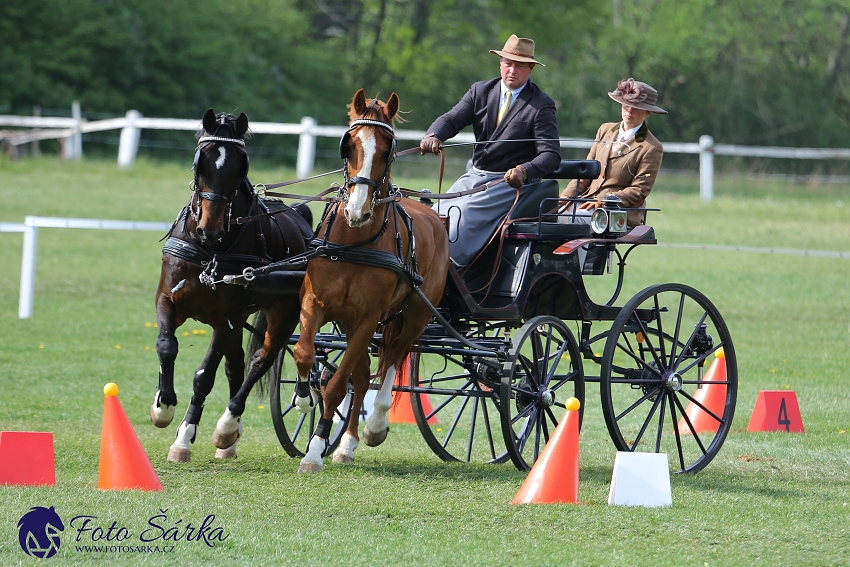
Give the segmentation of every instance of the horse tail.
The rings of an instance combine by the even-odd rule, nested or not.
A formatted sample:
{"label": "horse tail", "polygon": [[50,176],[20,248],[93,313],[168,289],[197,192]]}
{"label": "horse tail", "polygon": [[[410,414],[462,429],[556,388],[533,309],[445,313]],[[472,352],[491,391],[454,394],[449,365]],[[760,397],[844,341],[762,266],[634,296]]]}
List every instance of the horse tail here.
{"label": "horse tail", "polygon": [[[392,353],[390,347],[400,335],[404,325],[404,317],[403,313],[399,313],[382,328],[381,347],[381,353]],[[405,345],[404,351],[400,352],[397,351],[389,356],[381,356],[378,368],[378,376],[385,376],[390,366],[396,366],[396,372],[395,385],[401,385],[400,380],[402,376],[400,366],[404,361],[408,353],[409,345]]]}
{"label": "horse tail", "polygon": [[[255,316],[250,326],[246,324],[249,334],[245,351],[245,367],[250,369],[254,353],[263,346],[265,334],[268,325],[266,317],[264,313],[260,310]],[[269,380],[281,379],[283,351],[278,355],[269,372]],[[262,380],[258,380],[255,390],[256,395],[262,402],[266,397],[266,382]]]}

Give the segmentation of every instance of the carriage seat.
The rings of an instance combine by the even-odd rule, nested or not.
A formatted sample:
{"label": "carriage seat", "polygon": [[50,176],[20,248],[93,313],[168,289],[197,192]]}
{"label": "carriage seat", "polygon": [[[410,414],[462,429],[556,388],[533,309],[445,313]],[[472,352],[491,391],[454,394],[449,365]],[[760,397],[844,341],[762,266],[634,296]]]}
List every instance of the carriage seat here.
{"label": "carriage seat", "polygon": [[559,179],[596,179],[601,173],[601,164],[595,160],[562,160],[556,170],[546,176],[545,180],[525,190],[521,196],[517,205],[510,215],[508,219],[532,219],[511,223],[507,234],[509,238],[543,240],[568,240],[591,237],[591,230],[589,224],[558,223],[556,217],[541,214],[557,207],[556,200],[560,194]]}

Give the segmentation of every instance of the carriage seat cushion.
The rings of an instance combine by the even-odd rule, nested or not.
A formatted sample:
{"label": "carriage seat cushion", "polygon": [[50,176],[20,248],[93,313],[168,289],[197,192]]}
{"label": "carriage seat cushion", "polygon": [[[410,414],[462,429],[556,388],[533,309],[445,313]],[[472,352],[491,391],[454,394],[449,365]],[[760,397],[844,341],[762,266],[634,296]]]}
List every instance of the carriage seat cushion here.
{"label": "carriage seat cushion", "polygon": [[596,160],[562,160],[556,170],[544,177],[548,179],[566,179],[570,180],[577,179],[597,179],[601,172],[601,163]]}
{"label": "carriage seat cushion", "polygon": [[535,222],[516,222],[511,224],[508,229],[507,234],[508,238],[540,240],[551,240],[563,242],[569,240],[592,237],[592,233],[590,224],[549,222]]}
{"label": "carriage seat cushion", "polygon": [[[540,214],[540,204],[545,199],[557,199],[559,195],[559,185],[557,181],[551,179],[535,183],[528,184],[521,189],[521,194],[516,206],[510,214],[509,219],[532,218],[538,218]],[[551,206],[544,206],[544,209],[555,207],[554,201]]]}

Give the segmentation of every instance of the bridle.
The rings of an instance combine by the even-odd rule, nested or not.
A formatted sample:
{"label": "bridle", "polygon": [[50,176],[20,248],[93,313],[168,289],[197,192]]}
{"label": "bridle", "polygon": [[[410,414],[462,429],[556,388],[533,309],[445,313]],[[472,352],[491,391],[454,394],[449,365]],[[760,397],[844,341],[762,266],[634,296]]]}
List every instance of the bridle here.
{"label": "bridle", "polygon": [[[225,231],[229,232],[232,209],[232,202],[238,190],[238,185],[229,197],[212,191],[201,191],[198,182],[199,178],[198,165],[202,150],[207,143],[231,143],[237,145],[241,153],[248,159],[245,149],[245,141],[242,139],[217,135],[220,129],[225,128],[232,131],[232,127],[225,122],[226,116],[221,116],[219,126],[212,135],[199,137],[193,163],[194,177],[191,187],[194,194],[190,204],[190,210],[196,221],[200,223],[202,214],[201,199],[210,201],[227,203],[227,211],[224,222]],[[197,197],[197,208],[195,208],[195,197]]]}
{"label": "bridle", "polygon": [[[379,189],[388,182],[390,168],[395,158],[395,152],[397,140],[394,134],[394,130],[391,124],[378,120],[361,117],[351,122],[348,129],[340,140],[340,157],[344,160],[343,169],[344,183],[340,188],[340,193],[339,197],[344,206],[348,204],[349,194],[349,188],[358,184],[364,184],[373,188],[373,198],[370,204],[370,213],[374,213],[375,206],[382,203],[397,200],[393,194],[382,200]],[[348,166],[348,145],[353,131],[365,126],[371,126],[381,128],[389,133],[392,141],[391,146],[384,170],[379,181],[374,181],[367,177],[357,176],[349,177]],[[373,108],[375,101],[367,108]]]}

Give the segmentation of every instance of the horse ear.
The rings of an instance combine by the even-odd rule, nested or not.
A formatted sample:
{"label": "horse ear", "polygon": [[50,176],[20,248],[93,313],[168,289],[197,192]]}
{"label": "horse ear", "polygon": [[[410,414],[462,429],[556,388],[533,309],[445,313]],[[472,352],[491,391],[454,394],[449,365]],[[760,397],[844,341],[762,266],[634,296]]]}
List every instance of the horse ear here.
{"label": "horse ear", "polygon": [[398,112],[399,108],[399,101],[398,97],[396,93],[392,93],[387,102],[386,106],[386,110],[388,114],[388,118],[391,122]]}
{"label": "horse ear", "polygon": [[248,119],[244,112],[239,115],[236,121],[236,136],[239,138],[243,138],[248,129]]}
{"label": "horse ear", "polygon": [[215,113],[211,107],[205,113],[202,120],[202,124],[204,129],[207,133],[211,134],[215,131],[216,127]]}
{"label": "horse ear", "polygon": [[366,108],[366,100],[364,91],[361,87],[355,94],[352,101],[352,108],[356,114],[361,115],[365,112]]}

